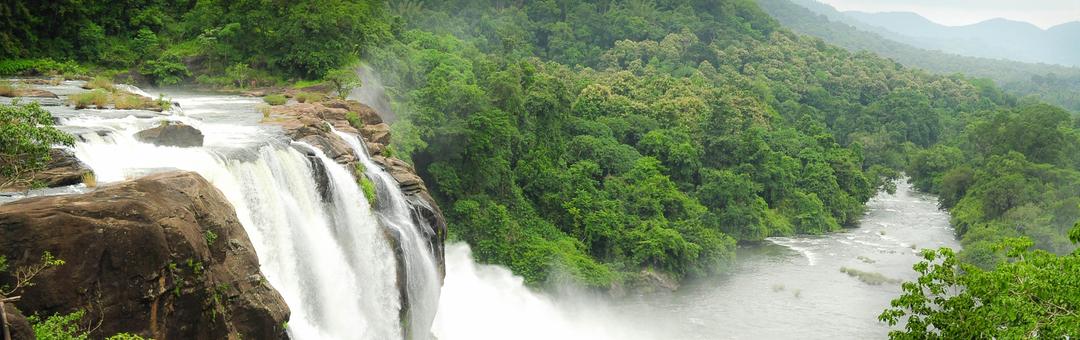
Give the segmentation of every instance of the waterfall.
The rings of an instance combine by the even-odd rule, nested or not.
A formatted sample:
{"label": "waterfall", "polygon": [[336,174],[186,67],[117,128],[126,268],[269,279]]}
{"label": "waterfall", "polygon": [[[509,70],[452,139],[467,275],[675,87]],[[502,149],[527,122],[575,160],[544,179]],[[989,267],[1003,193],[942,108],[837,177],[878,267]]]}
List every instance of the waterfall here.
{"label": "waterfall", "polygon": [[[378,224],[379,220],[402,230],[409,229],[394,216],[399,209],[374,212],[347,169],[329,159],[319,150],[303,143],[290,143],[260,127],[229,122],[210,123],[189,117],[169,117],[197,127],[206,134],[205,146],[195,148],[163,147],[137,141],[133,136],[137,131],[154,126],[159,119],[140,119],[133,117],[113,119],[81,114],[61,120],[65,129],[82,132],[75,147],[77,157],[94,170],[100,183],[117,182],[162,169],[179,169],[197,172],[214,184],[232,204],[254,247],[267,281],[282,295],[292,312],[288,325],[289,335],[295,339],[401,339],[403,332],[399,321],[400,299],[395,281],[397,266],[395,257]],[[418,297],[415,309],[430,308]],[[326,186],[326,195],[319,192],[319,184]],[[316,176],[315,168],[325,172],[325,176]],[[426,290],[416,289],[418,295]]]}
{"label": "waterfall", "polygon": [[377,202],[379,220],[397,235],[400,243],[407,272],[407,290],[409,309],[409,333],[412,339],[430,339],[431,324],[437,309],[441,285],[441,280],[431,250],[434,246],[427,241],[431,239],[424,236],[436,233],[431,225],[413,223],[424,219],[414,219],[410,214],[411,209],[396,180],[370,158],[359,137],[339,131],[330,126],[334,133],[349,143],[364,167],[366,176],[375,182],[379,194]]}

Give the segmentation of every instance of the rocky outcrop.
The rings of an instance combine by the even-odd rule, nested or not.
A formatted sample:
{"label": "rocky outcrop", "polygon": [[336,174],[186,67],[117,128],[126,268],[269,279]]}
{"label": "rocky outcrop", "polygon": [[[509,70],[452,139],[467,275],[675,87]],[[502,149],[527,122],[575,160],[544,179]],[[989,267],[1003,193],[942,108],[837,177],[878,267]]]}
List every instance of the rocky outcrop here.
{"label": "rocky outcrop", "polygon": [[134,137],[138,140],[145,143],[149,143],[161,146],[188,147],[202,147],[205,136],[197,129],[189,125],[178,122],[165,122],[159,126],[138,132]]}
{"label": "rocky outcrop", "polygon": [[[92,171],[83,163],[76,158],[72,152],[64,149],[56,148],[50,150],[50,160],[42,170],[35,173],[28,179],[14,182],[0,175],[0,192],[11,191],[23,191],[38,186],[51,188],[86,183],[88,187],[95,185]],[[9,183],[5,185],[1,183]]]}
{"label": "rocky outcrop", "polygon": [[[0,205],[0,255],[6,256],[11,268],[34,265],[46,251],[67,263],[42,271],[34,280],[35,285],[25,288],[17,305],[26,314],[48,315],[83,310],[93,324],[101,323],[91,338],[126,332],[156,339],[286,339],[285,324],[290,312],[282,298],[263,278],[255,252],[233,209],[221,192],[196,173],[178,171],[162,173],[103,187],[86,194],[29,198]],[[0,282],[10,283],[12,279],[9,273],[0,275]]]}
{"label": "rocky outcrop", "polygon": [[21,97],[44,98],[51,98],[55,99],[60,98],[55,94],[47,90],[32,88],[16,88],[9,93],[0,92],[0,95],[7,97]]}

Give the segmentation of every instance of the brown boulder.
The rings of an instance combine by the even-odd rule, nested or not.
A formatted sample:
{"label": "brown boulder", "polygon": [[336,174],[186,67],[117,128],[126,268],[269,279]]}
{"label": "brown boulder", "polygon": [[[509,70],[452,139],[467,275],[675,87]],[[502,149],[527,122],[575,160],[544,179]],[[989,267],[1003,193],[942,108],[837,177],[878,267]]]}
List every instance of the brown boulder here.
{"label": "brown boulder", "polygon": [[365,141],[383,144],[389,144],[391,136],[390,131],[390,126],[385,123],[378,123],[380,124],[366,125],[360,128],[360,133],[364,138]]}
{"label": "brown boulder", "polygon": [[161,146],[188,147],[200,147],[203,145],[204,137],[201,131],[189,125],[177,122],[166,122],[159,126],[138,132],[134,137],[138,140],[145,143],[149,143]]}
{"label": "brown boulder", "polygon": [[[93,173],[87,166],[76,158],[72,152],[63,149],[55,148],[50,150],[50,160],[46,165],[44,169],[36,173],[28,180],[11,183],[6,185],[0,184],[0,192],[7,191],[22,191],[31,187],[31,184],[37,183],[49,188],[73,185],[86,182],[88,186],[93,186]],[[0,176],[0,183],[7,183],[10,179]]]}
{"label": "brown boulder", "polygon": [[[253,248],[233,209],[222,193],[197,174],[189,172],[166,172],[108,186],[86,194],[29,198],[0,205],[0,255],[6,256],[12,268],[35,264],[46,251],[65,261],[63,265],[43,271],[34,280],[35,285],[24,289],[18,307],[28,314],[50,315],[84,309],[91,322],[101,324],[90,337],[98,338],[122,332],[160,339],[288,338],[283,325],[289,316],[289,310],[281,296],[264,280]],[[0,282],[11,283],[10,274],[2,274]]]}
{"label": "brown boulder", "polygon": [[350,112],[356,113],[363,123],[365,125],[369,125],[383,123],[383,121],[376,110],[367,105],[354,100],[344,100],[336,99],[323,103],[326,107],[344,109]]}
{"label": "brown boulder", "polygon": [[49,91],[33,88],[18,88],[8,95],[4,95],[10,97],[24,97],[47,98],[59,98],[57,95]]}

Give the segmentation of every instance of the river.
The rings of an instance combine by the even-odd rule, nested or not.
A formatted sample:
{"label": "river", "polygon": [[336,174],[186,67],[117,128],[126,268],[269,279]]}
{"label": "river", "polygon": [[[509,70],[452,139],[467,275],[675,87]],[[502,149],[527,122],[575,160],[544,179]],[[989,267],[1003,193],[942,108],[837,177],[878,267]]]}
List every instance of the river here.
{"label": "river", "polygon": [[899,283],[870,284],[840,271],[843,267],[879,274],[890,280],[912,280],[917,277],[911,266],[920,260],[919,251],[924,248],[951,247],[958,249],[947,213],[938,209],[936,198],[913,191],[909,184],[900,182],[895,194],[881,193],[868,203],[868,210],[859,227],[828,235],[772,238],[759,245],[740,247],[734,270],[726,275],[687,283],[676,292],[633,296],[615,301],[587,294],[567,294],[557,297],[538,296],[530,293],[503,268],[473,264],[467,255],[468,249],[462,245],[447,247],[447,276],[435,332],[443,339],[847,339],[886,339],[889,328],[876,318],[900,292]]}
{"label": "river", "polygon": [[[936,198],[915,192],[905,183],[899,183],[895,194],[881,193],[870,201],[860,227],[829,235],[771,238],[759,245],[741,246],[735,268],[728,274],[687,283],[676,292],[637,295],[616,299],[579,292],[538,293],[525,287],[521,279],[502,267],[474,263],[466,244],[449,244],[446,249],[446,277],[431,330],[440,340],[475,339],[860,339],[885,338],[889,328],[875,318],[901,290],[895,280],[911,280],[916,277],[911,268],[921,248],[958,247],[946,213],[938,209]],[[257,98],[183,93],[170,93],[184,111],[168,117],[150,111],[74,110],[55,101],[46,108],[61,120],[62,129],[84,137],[75,147],[76,154],[96,171],[99,182],[110,183],[169,167],[200,172],[227,195],[252,238],[268,278],[293,307],[292,333],[295,338],[378,339],[397,331],[396,321],[390,321],[397,307],[386,277],[390,264],[372,260],[387,257],[386,251],[362,234],[341,249],[318,246],[342,241],[298,227],[315,223],[326,229],[370,230],[376,215],[365,208],[336,218],[321,212],[345,209],[342,204],[323,207],[311,204],[314,191],[303,156],[287,147],[279,132],[258,123]],[[162,119],[179,120],[198,127],[206,136],[205,147],[193,149],[157,147],[135,141],[130,136],[141,129],[154,126]],[[840,271],[844,268],[879,274],[890,282],[871,284]],[[63,96],[81,91],[78,81],[45,88]],[[80,186],[41,191],[32,194],[64,194],[90,190]],[[308,263],[293,248],[321,254],[319,263]],[[332,308],[342,297],[360,303],[347,311]],[[273,205],[279,201],[260,199],[278,196],[289,199],[291,210]],[[332,220],[349,221],[357,225],[335,225]],[[347,268],[357,273],[339,273],[337,269]],[[0,203],[20,196],[0,197]],[[335,266],[318,264],[334,259]],[[341,194],[357,196],[353,189]]]}

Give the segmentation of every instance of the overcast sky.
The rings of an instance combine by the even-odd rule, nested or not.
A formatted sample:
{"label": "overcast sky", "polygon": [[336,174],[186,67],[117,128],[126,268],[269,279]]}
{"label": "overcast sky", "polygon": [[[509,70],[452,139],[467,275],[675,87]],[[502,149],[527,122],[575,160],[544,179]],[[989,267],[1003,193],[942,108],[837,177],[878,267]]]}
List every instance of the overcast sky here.
{"label": "overcast sky", "polygon": [[904,11],[917,13],[937,23],[953,26],[970,24],[994,18],[1001,18],[1029,22],[1045,29],[1058,24],[1073,21],[1080,21],[1080,0],[817,0],[831,5],[842,11],[854,10],[870,12]]}

